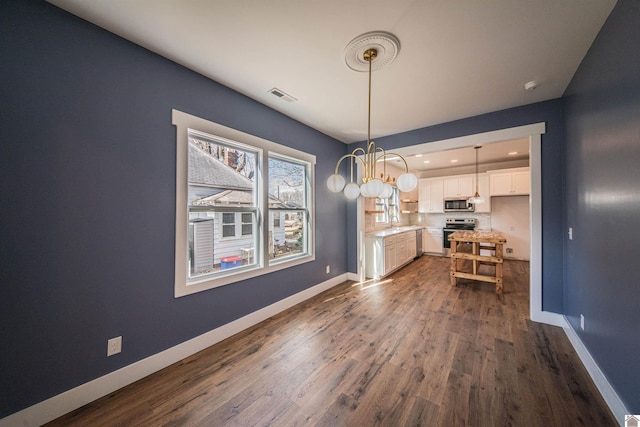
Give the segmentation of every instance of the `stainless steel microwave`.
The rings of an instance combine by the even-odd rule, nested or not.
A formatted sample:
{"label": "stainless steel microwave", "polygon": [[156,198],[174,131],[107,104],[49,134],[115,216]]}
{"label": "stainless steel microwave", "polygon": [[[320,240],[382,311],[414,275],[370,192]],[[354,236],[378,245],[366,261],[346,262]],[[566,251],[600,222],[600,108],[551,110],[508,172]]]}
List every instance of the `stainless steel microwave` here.
{"label": "stainless steel microwave", "polygon": [[469,203],[468,199],[454,198],[444,198],[444,212],[473,212],[475,208],[474,204]]}

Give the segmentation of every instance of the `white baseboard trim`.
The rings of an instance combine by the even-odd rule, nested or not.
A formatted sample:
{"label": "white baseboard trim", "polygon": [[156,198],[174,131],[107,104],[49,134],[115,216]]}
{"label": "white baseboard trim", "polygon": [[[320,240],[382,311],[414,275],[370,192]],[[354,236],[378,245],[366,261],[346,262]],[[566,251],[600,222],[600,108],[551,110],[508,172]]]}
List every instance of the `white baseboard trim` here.
{"label": "white baseboard trim", "polygon": [[361,280],[359,275],[356,273],[348,272],[347,275],[347,280],[355,281],[359,281],[358,282]]}
{"label": "white baseboard trim", "polygon": [[625,406],[601,370],[576,332],[573,327],[564,315],[565,326],[563,328],[572,345],[608,406],[621,426],[624,426],[625,415],[632,414]]}
{"label": "white baseboard trim", "polygon": [[33,427],[40,426],[80,407],[175,363],[265,320],[347,280],[349,273],[344,273],[247,315],[243,317],[182,343],[67,391],[8,416],[0,420],[0,427]]}
{"label": "white baseboard trim", "polygon": [[539,323],[543,323],[564,328],[568,325],[565,317],[561,314],[556,313],[547,311],[531,311],[530,316],[531,320]]}

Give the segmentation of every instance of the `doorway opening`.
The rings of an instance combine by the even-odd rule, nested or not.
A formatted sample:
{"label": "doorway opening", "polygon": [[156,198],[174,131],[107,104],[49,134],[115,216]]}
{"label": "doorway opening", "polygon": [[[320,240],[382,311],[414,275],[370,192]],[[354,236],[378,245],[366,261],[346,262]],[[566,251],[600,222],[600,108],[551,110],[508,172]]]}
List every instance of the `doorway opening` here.
{"label": "doorway opening", "polygon": [[[562,316],[558,314],[544,311],[542,305],[542,225],[541,206],[542,202],[541,183],[541,136],[546,130],[545,122],[528,125],[431,142],[394,149],[395,152],[404,156],[427,151],[435,152],[493,143],[512,139],[529,138],[529,158],[531,189],[529,197],[530,237],[530,296],[529,300],[531,320],[558,326],[562,326]],[[358,232],[357,247],[358,270],[356,280],[362,279],[364,275],[364,219],[362,201],[359,197],[357,209],[357,228]]]}

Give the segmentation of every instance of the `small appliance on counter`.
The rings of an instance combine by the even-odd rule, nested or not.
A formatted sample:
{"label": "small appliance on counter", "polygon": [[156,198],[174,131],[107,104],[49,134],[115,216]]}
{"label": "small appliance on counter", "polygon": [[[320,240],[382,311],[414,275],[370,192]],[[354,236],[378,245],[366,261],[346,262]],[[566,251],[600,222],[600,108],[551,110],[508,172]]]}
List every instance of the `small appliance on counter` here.
{"label": "small appliance on counter", "polygon": [[474,230],[476,225],[476,220],[473,218],[445,218],[445,226],[443,229],[443,241],[444,255],[448,257],[450,254],[450,250],[451,246],[448,238],[450,234],[456,231],[463,230]]}

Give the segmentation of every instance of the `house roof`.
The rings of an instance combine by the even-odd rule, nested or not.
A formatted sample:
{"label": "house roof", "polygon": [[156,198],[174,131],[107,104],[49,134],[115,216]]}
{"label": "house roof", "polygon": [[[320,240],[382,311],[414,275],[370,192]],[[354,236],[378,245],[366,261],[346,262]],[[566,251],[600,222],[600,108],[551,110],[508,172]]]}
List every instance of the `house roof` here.
{"label": "house roof", "polygon": [[[250,206],[254,204],[253,194],[248,191],[227,190],[216,194],[193,201],[192,205],[232,205],[230,206],[241,205]],[[270,196],[269,201],[269,208],[286,208],[288,205],[274,197]]]}
{"label": "house roof", "polygon": [[248,191],[254,188],[253,182],[244,176],[218,160],[209,155],[199,148],[190,143],[189,146],[189,184],[209,186],[226,189],[243,190]]}

